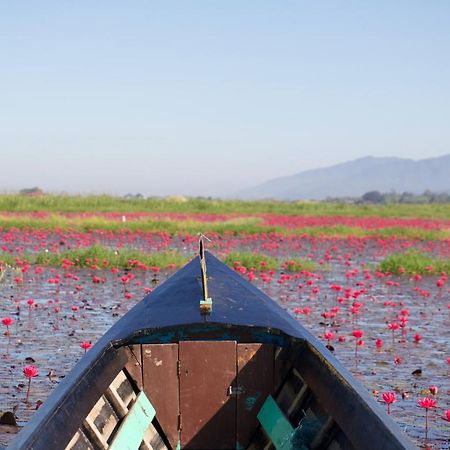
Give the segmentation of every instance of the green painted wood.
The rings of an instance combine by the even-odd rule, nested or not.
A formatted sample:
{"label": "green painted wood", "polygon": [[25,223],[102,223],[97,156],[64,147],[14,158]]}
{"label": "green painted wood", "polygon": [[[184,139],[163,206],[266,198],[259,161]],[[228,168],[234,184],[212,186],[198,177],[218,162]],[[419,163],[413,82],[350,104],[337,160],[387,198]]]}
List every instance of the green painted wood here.
{"label": "green painted wood", "polygon": [[292,426],[278,406],[273,398],[269,395],[260,410],[257,416],[264,430],[271,440],[276,449],[277,450],[287,450],[291,448],[290,439],[294,430]]}
{"label": "green painted wood", "polygon": [[121,424],[109,448],[111,450],[134,450],[138,449],[143,439],[145,432],[152,421],[156,413],[154,408],[148,399],[144,392],[140,392],[131,408]]}

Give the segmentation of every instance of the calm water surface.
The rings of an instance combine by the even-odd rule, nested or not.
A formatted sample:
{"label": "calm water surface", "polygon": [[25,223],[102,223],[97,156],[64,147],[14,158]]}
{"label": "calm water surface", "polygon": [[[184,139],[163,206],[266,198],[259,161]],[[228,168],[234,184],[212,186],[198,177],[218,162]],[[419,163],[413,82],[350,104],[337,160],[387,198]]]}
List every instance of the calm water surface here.
{"label": "calm water surface", "polygon": [[[444,410],[450,409],[450,364],[446,362],[450,355],[450,305],[449,290],[436,288],[437,277],[425,277],[417,283],[407,277],[377,278],[371,265],[384,253],[378,245],[362,251],[347,243],[347,248],[340,249],[341,256],[348,253],[347,257],[334,258],[324,263],[316,274],[275,272],[267,282],[257,273],[255,283],[326,344],[323,336],[326,330],[336,334],[331,343],[334,353],[379,402],[383,392],[395,390],[398,401],[392,405],[392,417],[421,448],[450,449],[450,423],[443,419]],[[32,267],[26,275],[12,269],[4,270],[1,285],[0,318],[8,316],[14,319],[9,336],[0,334],[0,411],[15,411],[20,426],[25,424],[35,411],[39,401],[44,401],[59,382],[83,356],[81,341],[95,341],[135,304],[145,296],[145,288],[152,288],[154,275],[149,271],[133,270],[134,278],[124,287],[120,281],[123,271],[115,274],[105,270],[71,269],[69,279],[62,269],[51,270],[47,268],[40,274],[35,274]],[[424,410],[417,406],[418,399],[430,395],[429,386],[438,386],[436,410],[431,410],[428,440],[425,439]],[[39,376],[33,379],[29,406],[24,403],[27,379],[22,374],[23,367],[31,363],[39,368]],[[398,317],[404,309],[408,310],[406,326],[392,332],[386,324],[399,321]],[[316,243],[314,248],[302,245],[303,256],[311,253],[322,254],[327,250],[324,243]],[[364,345],[359,346],[355,357],[355,340],[351,334],[354,329],[364,330]],[[270,250],[275,254],[283,251],[288,258],[293,246],[280,247]],[[4,433],[0,435],[0,445],[8,443],[14,436]],[[181,241],[177,246],[189,254],[194,255],[193,245],[183,246]],[[157,276],[160,283],[172,272],[163,270]],[[355,302],[361,303],[358,313],[352,314],[351,309]],[[382,349],[376,349],[375,339],[383,339]],[[338,292],[329,288],[334,283],[344,289]],[[339,307],[334,317],[327,317],[334,307]],[[23,283],[15,283],[16,276],[23,276]],[[101,283],[93,283],[93,274],[101,279]],[[345,288],[351,289],[349,298],[345,298]],[[31,297],[35,303],[30,308],[27,302]],[[422,337],[419,343],[414,340],[416,333]],[[310,308],[309,314],[304,314],[304,308]],[[59,275],[59,283],[51,282]],[[125,298],[125,292],[131,294],[131,298]],[[421,375],[412,374],[420,369]],[[421,295],[425,290],[430,296]],[[222,250],[217,244],[218,254]]]}

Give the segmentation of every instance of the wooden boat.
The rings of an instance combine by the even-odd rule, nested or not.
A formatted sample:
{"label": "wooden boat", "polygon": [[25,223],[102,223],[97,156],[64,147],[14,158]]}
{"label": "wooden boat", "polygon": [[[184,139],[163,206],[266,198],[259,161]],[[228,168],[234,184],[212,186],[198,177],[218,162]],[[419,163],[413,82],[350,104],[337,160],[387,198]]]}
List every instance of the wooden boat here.
{"label": "wooden boat", "polygon": [[12,442],[10,449],[56,450],[99,449],[123,450],[128,449],[263,449],[292,450],[314,449],[347,450],[412,449],[416,447],[366,391],[321,343],[270,298],[210,254],[201,250],[200,255],[158,287],[112,327],[80,361]]}

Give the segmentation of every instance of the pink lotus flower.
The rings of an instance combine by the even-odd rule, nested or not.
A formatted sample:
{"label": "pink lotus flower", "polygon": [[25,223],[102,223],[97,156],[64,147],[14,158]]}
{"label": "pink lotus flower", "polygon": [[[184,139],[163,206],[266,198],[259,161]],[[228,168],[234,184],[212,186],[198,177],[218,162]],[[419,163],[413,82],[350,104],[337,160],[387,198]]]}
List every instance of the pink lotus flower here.
{"label": "pink lotus flower", "polygon": [[38,374],[38,370],[36,366],[30,365],[29,366],[25,366],[23,369],[23,373],[28,379],[28,386],[26,395],[25,402],[28,403],[29,396],[31,388],[31,379],[37,376]]}
{"label": "pink lotus flower", "polygon": [[427,409],[425,410],[431,409],[436,407],[437,402],[436,400],[429,397],[424,397],[418,401],[418,405],[421,407]]}
{"label": "pink lotus flower", "polygon": [[352,331],[352,334],[355,338],[360,339],[363,337],[364,333],[362,330],[357,330],[357,329]]}
{"label": "pink lotus flower", "polygon": [[425,409],[426,422],[425,427],[425,436],[427,439],[428,427],[428,410],[436,407],[437,402],[436,400],[429,397],[424,397],[418,401],[418,406],[419,406]]}
{"label": "pink lotus flower", "polygon": [[30,365],[29,366],[25,366],[23,370],[23,374],[28,378],[32,378],[37,376],[38,374],[38,369],[36,366]]}
{"label": "pink lotus flower", "polygon": [[2,319],[2,323],[7,329],[5,333],[6,336],[8,336],[10,335],[9,326],[13,324],[14,320],[13,319],[9,317],[6,317]]}
{"label": "pink lotus flower", "polygon": [[429,390],[432,395],[437,395],[438,391],[438,387],[436,386],[431,386],[430,385]]}
{"label": "pink lotus flower", "polygon": [[86,354],[86,351],[90,349],[92,347],[92,343],[89,341],[85,341],[80,344],[80,347],[85,350],[84,351]]}
{"label": "pink lotus flower", "polygon": [[387,413],[390,414],[390,406],[391,404],[396,402],[396,397],[395,392],[386,392],[382,394],[382,398],[383,400],[387,405]]}

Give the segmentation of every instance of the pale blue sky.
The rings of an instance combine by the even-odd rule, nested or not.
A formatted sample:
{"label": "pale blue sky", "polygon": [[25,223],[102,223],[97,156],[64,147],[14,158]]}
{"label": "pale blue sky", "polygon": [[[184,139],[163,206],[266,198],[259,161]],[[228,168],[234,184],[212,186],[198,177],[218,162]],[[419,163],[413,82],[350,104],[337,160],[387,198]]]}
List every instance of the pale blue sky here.
{"label": "pale blue sky", "polygon": [[418,159],[450,153],[450,1],[415,0],[305,1],[81,1],[22,1],[0,2],[0,154],[2,158],[1,192],[34,186],[55,192],[164,195],[168,194],[223,195],[270,179],[369,155],[409,157]]}

